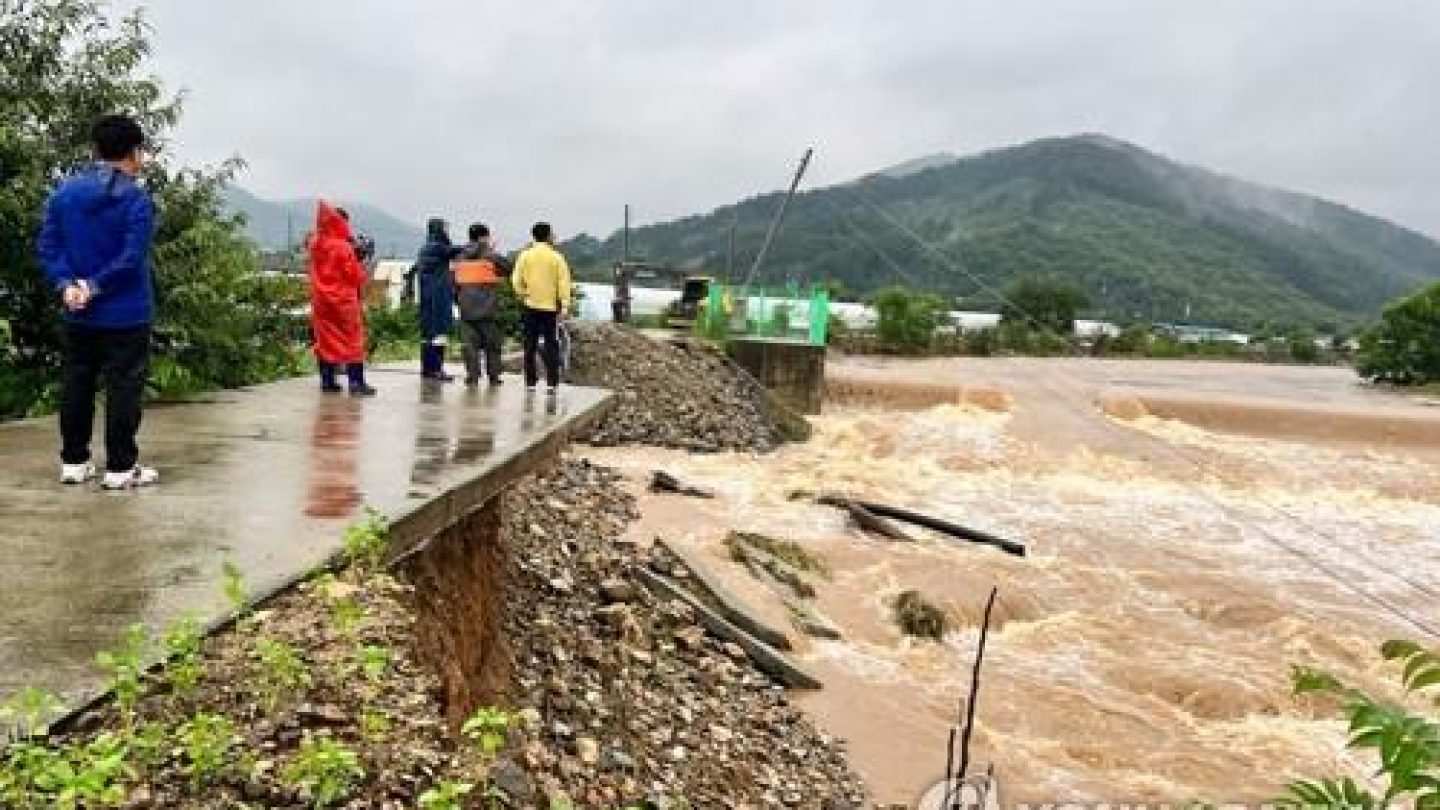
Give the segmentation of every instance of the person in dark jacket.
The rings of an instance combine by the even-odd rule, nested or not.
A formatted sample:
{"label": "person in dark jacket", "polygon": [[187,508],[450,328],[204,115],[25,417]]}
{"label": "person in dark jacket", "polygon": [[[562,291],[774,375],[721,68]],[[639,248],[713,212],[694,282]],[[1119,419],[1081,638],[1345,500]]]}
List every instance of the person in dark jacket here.
{"label": "person in dark jacket", "polygon": [[482,354],[484,361],[483,370],[492,386],[501,385],[501,352],[503,339],[498,318],[501,305],[500,290],[510,272],[509,262],[495,250],[495,243],[487,226],[476,222],[469,227],[469,243],[463,248],[455,267],[456,296],[460,313],[460,325],[467,386],[477,386],[482,372]]}
{"label": "person in dark jacket", "polygon": [[444,219],[432,218],[427,224],[427,238],[418,255],[414,269],[417,275],[419,294],[419,315],[422,338],[421,360],[423,378],[447,383],[455,379],[444,370],[446,344],[454,323],[454,286],[451,263],[460,253],[461,249],[452,245]]}
{"label": "person in dark jacket", "polygon": [[98,379],[104,377],[106,393],[106,470],[101,487],[114,490],[151,485],[160,480],[156,469],[139,465],[138,433],[142,416],[142,397],[148,372],[154,304],[149,256],[155,221],[154,202],[136,180],[142,167],[145,138],[140,126],[128,116],[109,115],[97,120],[92,131],[96,160],[65,179],[48,200],[38,241],[38,257],[48,280],[66,311],[66,341],[60,414],[62,484],[81,484],[96,475],[90,451]]}

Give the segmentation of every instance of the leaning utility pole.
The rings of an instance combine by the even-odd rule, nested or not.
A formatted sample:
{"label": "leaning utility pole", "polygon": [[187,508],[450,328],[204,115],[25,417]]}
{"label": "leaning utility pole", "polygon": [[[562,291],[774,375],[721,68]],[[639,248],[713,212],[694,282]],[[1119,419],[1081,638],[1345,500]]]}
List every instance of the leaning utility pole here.
{"label": "leaning utility pole", "polygon": [[802,158],[787,192],[775,217],[772,222],[759,252],[745,280],[745,286],[749,286],[765,259],[783,220],[790,203],[807,168],[814,151],[813,147],[807,149]]}
{"label": "leaning utility pole", "polygon": [[622,262],[628,262],[630,259],[630,225],[631,217],[630,204],[624,205],[624,219],[622,235]]}

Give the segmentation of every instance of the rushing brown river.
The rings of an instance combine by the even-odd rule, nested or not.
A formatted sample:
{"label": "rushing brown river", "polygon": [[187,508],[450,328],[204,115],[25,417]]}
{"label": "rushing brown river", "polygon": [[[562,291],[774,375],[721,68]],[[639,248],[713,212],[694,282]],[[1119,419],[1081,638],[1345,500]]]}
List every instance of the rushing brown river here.
{"label": "rushing brown river", "polygon": [[[1274,797],[1290,778],[1369,773],[1373,764],[1342,751],[1345,735],[1331,705],[1291,697],[1290,665],[1319,665],[1378,693],[1390,693],[1394,674],[1378,660],[1377,645],[1393,636],[1440,643],[1440,533],[1440,410],[1422,400],[1362,389],[1350,371],[1209,363],[970,359],[911,361],[847,360],[831,363],[832,400],[811,441],[762,457],[625,449],[588,451],[642,479],[661,468],[720,492],[716,501],[644,494],[638,536],[661,536],[701,552],[731,587],[779,625],[786,621],[780,601],[725,555],[721,540],[732,527],[798,540],[827,562],[833,577],[821,584],[816,606],[845,633],[843,641],[805,641],[795,656],[826,682],[825,690],[798,698],[824,728],[848,741],[852,757],[882,802],[911,803],[944,773],[945,740],[967,688],[982,606],[992,584],[1000,589],[977,710],[974,759],[996,768],[1005,802],[1258,801]],[[909,508],[1024,542],[1031,552],[1025,559],[923,533],[918,544],[888,542],[853,529],[839,511],[787,497],[795,491],[836,491]],[[895,628],[890,604],[897,593],[913,587],[947,609],[956,627],[940,644],[907,639]]]}

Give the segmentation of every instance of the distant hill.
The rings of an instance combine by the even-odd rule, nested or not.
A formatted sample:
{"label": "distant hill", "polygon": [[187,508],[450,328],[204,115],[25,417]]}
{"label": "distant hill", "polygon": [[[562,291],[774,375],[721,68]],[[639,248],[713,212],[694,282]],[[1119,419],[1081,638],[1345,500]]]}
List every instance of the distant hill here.
{"label": "distant hill", "polygon": [[[1089,314],[1123,321],[1198,322],[1242,328],[1307,324],[1324,330],[1344,328],[1375,316],[1386,301],[1440,277],[1440,244],[1419,233],[1318,198],[1262,186],[1171,160],[1107,136],[1086,135],[1043,140],[963,158],[940,154],[901,164],[846,184],[800,193],[761,275],[762,282],[838,280],[850,292],[863,295],[901,280],[964,299],[967,307],[995,306],[988,289],[1002,289],[1016,277],[1037,273],[1062,274],[1084,289],[1094,305]],[[736,275],[749,267],[781,195],[767,194],[701,215],[633,230],[631,254],[658,261],[702,265],[717,273],[725,269],[729,229],[738,211]],[[621,250],[619,235],[568,244],[575,265],[596,267],[611,263]],[[909,230],[946,258],[940,261],[900,229]]]}
{"label": "distant hill", "polygon": [[[224,198],[228,209],[245,216],[247,234],[265,250],[282,250],[289,244],[298,244],[313,226],[316,202],[314,198],[274,201],[263,200],[236,185],[226,187]],[[409,257],[413,255],[423,240],[423,229],[367,204],[341,200],[336,202],[346,208],[357,228],[375,239],[379,256]]]}
{"label": "distant hill", "polygon": [[901,178],[932,169],[951,165],[960,160],[959,156],[947,152],[943,152],[909,160],[880,171],[879,174],[893,178]]}

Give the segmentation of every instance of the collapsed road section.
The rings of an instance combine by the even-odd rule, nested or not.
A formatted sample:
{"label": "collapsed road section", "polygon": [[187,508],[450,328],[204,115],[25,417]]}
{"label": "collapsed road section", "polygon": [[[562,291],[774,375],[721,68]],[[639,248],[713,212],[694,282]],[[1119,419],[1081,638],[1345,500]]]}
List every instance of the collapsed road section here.
{"label": "collapsed road section", "polygon": [[[136,610],[94,611],[94,640],[46,679],[40,667],[7,669],[6,699],[19,736],[0,759],[0,805],[49,808],[68,789],[86,806],[167,807],[582,807],[651,806],[852,807],[865,798],[838,742],[817,732],[744,648],[708,630],[694,606],[647,591],[640,575],[647,551],[621,538],[636,508],[611,471],[560,456],[567,439],[606,416],[606,393],[570,387],[559,400],[423,386],[409,376],[381,375],[382,396],[369,402],[317,399],[301,382],[224,395],[229,401],[161,411],[160,462],[175,471],[164,489],[134,498],[98,499],[98,509],[156,528],[175,520],[162,537],[194,536],[190,544],[134,550],[140,537],[123,537],[143,572],[168,571],[170,576],[135,582],[118,570],[110,584],[148,587]],[[7,650],[9,662],[54,645],[66,612],[54,604],[54,626],[28,626],[34,642]],[[186,481],[184,457],[205,453],[204,481]],[[32,422],[7,437],[39,444],[48,425]],[[104,538],[100,523],[74,536]],[[41,499],[38,485],[10,497]],[[52,587],[35,576],[36,601]],[[262,463],[270,473],[244,487]],[[38,736],[54,711],[64,716]],[[362,503],[381,507],[366,518]]]}

